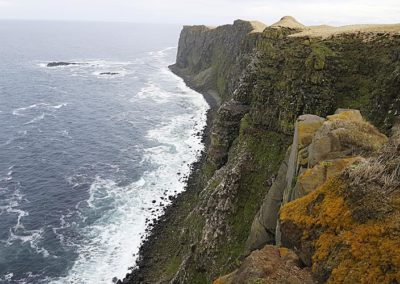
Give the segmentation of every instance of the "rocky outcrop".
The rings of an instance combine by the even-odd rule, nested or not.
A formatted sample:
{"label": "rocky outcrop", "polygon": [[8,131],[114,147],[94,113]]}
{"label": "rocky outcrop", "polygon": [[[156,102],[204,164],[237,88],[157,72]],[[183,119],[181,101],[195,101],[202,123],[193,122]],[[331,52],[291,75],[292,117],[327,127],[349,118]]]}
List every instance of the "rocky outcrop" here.
{"label": "rocky outcrop", "polygon": [[[345,280],[351,283],[392,283],[400,274],[400,267],[396,260],[387,262],[393,256],[386,257],[382,244],[397,244],[400,240],[398,236],[399,228],[393,221],[396,201],[395,194],[392,199],[388,193],[382,196],[384,183],[390,192],[400,189],[397,179],[397,170],[389,167],[384,170],[381,168],[395,161],[387,161],[396,156],[392,141],[387,147],[388,138],[364,120],[357,110],[338,110],[335,115],[330,116],[315,133],[308,151],[308,168],[298,176],[297,182],[293,189],[298,199],[283,205],[279,218],[279,228],[282,245],[293,249],[305,265],[312,267],[314,275],[319,282],[343,283]],[[382,219],[386,220],[385,225],[379,226]],[[379,179],[372,181],[372,176]],[[391,268],[386,271],[385,265]],[[369,259],[374,255],[376,259]],[[365,187],[361,188],[363,182]]]}
{"label": "rocky outcrop", "polygon": [[282,208],[280,218],[283,245],[293,248],[304,262],[313,268],[314,275],[318,281],[332,283],[397,283],[400,278],[400,245],[399,206],[400,186],[398,137],[394,136],[390,142],[370,158],[360,159],[349,167],[342,173],[329,179],[316,190],[302,198],[289,203]]}
{"label": "rocky outcrop", "polygon": [[[390,226],[384,234],[391,240],[396,233],[393,214],[397,209],[391,202],[395,197],[384,191],[371,190],[376,187],[392,188],[397,180],[385,174],[389,169],[376,163],[378,171],[369,171],[367,162],[388,139],[381,133],[388,133],[400,111],[400,38],[397,34],[387,33],[364,34],[360,33],[336,34],[332,37],[296,36],[310,29],[285,17],[278,25],[256,28],[252,22],[236,21],[233,25],[211,28],[203,26],[185,27],[181,34],[177,62],[171,69],[186,80],[191,86],[221,102],[213,105],[216,113],[212,118],[209,142],[198,171],[192,177],[187,191],[180,196],[165,218],[157,225],[154,233],[143,247],[137,269],[126,279],[125,283],[208,283],[237,269],[234,279],[241,279],[241,263],[250,255],[251,271],[247,272],[246,265],[242,266],[245,275],[253,271],[260,276],[256,263],[266,259],[283,265],[280,258],[270,259],[263,251],[264,245],[281,241],[298,255],[302,265],[311,266],[318,280],[334,279],[342,282],[334,272],[336,268],[342,271],[351,250],[344,239],[334,233],[356,229],[356,223],[369,222],[374,218],[387,221]],[[372,175],[362,180],[352,173],[351,190],[342,191],[343,185],[336,182],[335,190],[320,190],[344,171],[359,169],[359,165]],[[343,205],[350,206],[354,224],[347,227],[329,222],[336,218],[345,218],[346,209]],[[387,274],[397,270],[394,262],[379,257]],[[396,175],[395,160],[389,160],[391,175]],[[332,246],[327,246],[324,237],[333,237]],[[377,192],[389,196],[389,200],[376,196]],[[350,262],[354,269],[363,262]],[[336,198],[329,194],[337,189]],[[328,216],[327,221],[321,221],[322,216]],[[372,200],[383,200],[379,205]],[[272,254],[276,249],[265,249]],[[264,278],[275,274],[265,273]],[[335,216],[337,208],[341,213]],[[261,252],[251,254],[255,249]]]}
{"label": "rocky outcrop", "polygon": [[82,63],[70,62],[51,62],[47,64],[47,67],[56,67],[63,66],[78,65]]}
{"label": "rocky outcrop", "polygon": [[302,115],[296,120],[292,146],[288,149],[288,153],[279,170],[276,180],[267,193],[262,205],[254,220],[246,245],[248,251],[259,248],[266,244],[277,243],[279,246],[281,238],[280,229],[277,222],[280,206],[304,196],[314,191],[331,177],[339,173],[350,164],[358,160],[357,155],[368,155],[371,151],[375,151],[387,142],[387,137],[381,133],[374,127],[364,120],[358,110],[338,109],[334,115],[328,116],[326,120],[314,115]]}
{"label": "rocky outcrop", "polygon": [[[269,279],[269,274],[262,269],[269,265],[264,262],[266,258],[259,258],[260,252],[274,248],[265,244],[274,242],[294,250],[300,258],[302,264],[313,268],[313,274],[319,282],[329,280],[333,283],[342,282],[346,274],[337,275],[332,273],[333,269],[349,261],[348,248],[342,248],[345,255],[342,260],[338,259],[338,249],[329,241],[338,238],[341,246],[345,245],[345,238],[335,237],[345,224],[349,208],[344,204],[345,196],[330,196],[340,192],[343,181],[339,181],[341,175],[359,179],[367,175],[371,179],[368,167],[375,163],[381,174],[383,174],[381,156],[371,163],[361,156],[368,157],[383,147],[389,140],[370,124],[365,121],[358,110],[340,109],[326,119],[311,115],[301,115],[296,122],[293,141],[280,168],[276,179],[267,194],[253,222],[247,244],[247,251],[253,251],[242,263],[238,270],[218,279],[215,283],[249,283],[258,279]],[[366,198],[360,195],[360,180],[349,182],[358,186],[357,190],[349,190],[353,196],[351,198],[354,219],[346,230],[352,230],[358,226],[357,222],[365,221],[371,216],[376,219],[384,218],[394,209],[393,204],[377,205],[378,195],[372,190],[367,191],[371,196]],[[362,276],[358,273],[352,276],[353,282],[358,283],[368,279],[374,284],[381,280],[386,283],[395,276],[383,277],[383,273],[377,276]],[[382,187],[385,180],[392,180],[389,186],[391,190],[399,188],[399,182],[392,183],[397,173],[397,169],[386,177],[381,179]],[[393,261],[390,265],[394,270],[394,276],[400,271],[400,267],[392,267]],[[277,282],[266,280],[266,283],[284,283],[282,279]],[[382,241],[388,241],[385,235],[381,235]],[[343,269],[345,273],[349,273],[352,269]],[[376,179],[379,175],[376,171],[373,175]],[[278,224],[278,216],[281,206],[282,208]],[[399,230],[395,225],[391,224],[392,228]],[[375,250],[371,253],[382,254]],[[279,265],[279,261],[275,260],[274,264]],[[364,202],[356,206],[363,198]],[[395,237],[393,242],[399,241]],[[303,280],[298,283],[307,283]],[[333,224],[331,218],[335,219]],[[371,236],[377,232],[373,231]]]}
{"label": "rocky outcrop", "polygon": [[219,278],[212,283],[217,284],[240,284],[257,283],[280,284],[310,284],[315,283],[312,277],[310,270],[306,268],[301,268],[301,262],[294,252],[285,248],[279,248],[272,246],[266,246],[260,250],[253,251],[241,264],[238,269],[230,274]]}

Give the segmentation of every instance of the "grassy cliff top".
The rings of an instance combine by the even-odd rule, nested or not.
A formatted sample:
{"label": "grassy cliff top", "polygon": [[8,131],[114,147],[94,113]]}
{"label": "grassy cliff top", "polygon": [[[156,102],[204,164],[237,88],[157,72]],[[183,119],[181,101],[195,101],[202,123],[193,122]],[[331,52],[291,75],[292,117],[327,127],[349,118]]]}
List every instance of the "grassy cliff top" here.
{"label": "grassy cliff top", "polygon": [[273,24],[269,27],[276,28],[287,28],[301,30],[300,32],[291,35],[289,36],[296,37],[301,37],[305,36],[312,37],[320,37],[325,38],[341,34],[368,33],[381,33],[400,34],[400,24],[376,24],[350,25],[337,27],[326,25],[310,26],[306,26],[297,21],[294,17],[290,16],[285,16],[276,23]]}
{"label": "grassy cliff top", "polygon": [[[400,24],[371,24],[349,25],[336,27],[327,25],[306,26],[299,22],[293,16],[284,16],[277,22],[269,26],[259,21],[236,20],[233,24],[234,25],[239,22],[242,23],[249,23],[253,29],[250,33],[260,33],[264,31],[264,29],[268,27],[273,28],[286,28],[298,30],[300,32],[290,35],[290,37],[315,37],[326,38],[342,34],[352,34],[361,33],[370,34],[387,33],[395,35],[400,35]],[[212,30],[222,26],[199,26]],[[195,25],[190,27],[196,27]]]}
{"label": "grassy cliff top", "polygon": [[308,27],[302,31],[298,33],[291,35],[293,37],[320,37],[325,38],[341,34],[367,33],[383,33],[400,34],[400,24],[366,24],[364,25],[350,25],[337,27],[327,26],[325,25]]}
{"label": "grassy cliff top", "polygon": [[[239,20],[234,21],[233,25],[235,25],[239,23],[246,23],[250,24],[253,29],[251,32],[252,33],[261,33],[267,26],[267,25],[259,21],[247,20],[243,20],[237,19]],[[206,28],[210,30],[211,30],[226,26],[231,26],[231,24],[227,24],[229,25],[215,26],[196,25],[190,26],[184,26],[187,27],[191,28],[196,27]]]}
{"label": "grassy cliff top", "polygon": [[263,32],[263,31],[267,26],[267,25],[259,21],[249,21],[252,26],[255,29],[251,32],[254,33],[259,33]]}

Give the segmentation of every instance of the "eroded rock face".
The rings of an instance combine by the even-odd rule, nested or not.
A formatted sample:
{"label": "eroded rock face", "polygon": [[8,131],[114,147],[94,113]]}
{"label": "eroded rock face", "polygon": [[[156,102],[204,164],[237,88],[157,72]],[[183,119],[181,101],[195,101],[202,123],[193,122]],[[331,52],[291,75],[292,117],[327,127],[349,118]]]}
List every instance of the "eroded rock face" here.
{"label": "eroded rock face", "polygon": [[249,160],[249,156],[243,155],[234,163],[234,166],[230,169],[221,168],[221,171],[216,173],[216,179],[221,179],[221,181],[217,187],[210,192],[210,196],[208,196],[202,200],[202,204],[199,211],[194,214],[202,214],[205,218],[205,224],[202,231],[202,236],[200,241],[200,245],[203,251],[212,251],[229,233],[230,229],[227,220],[231,215],[235,214],[236,208],[237,191],[239,190],[240,184],[240,180],[242,177],[242,169]]}
{"label": "eroded rock face", "polygon": [[229,149],[234,139],[236,138],[239,131],[240,122],[243,117],[249,110],[249,106],[243,104],[233,99],[223,104],[219,109],[217,117],[214,123],[211,133],[211,142],[210,147],[208,151],[208,161],[212,163],[217,169],[226,163]]}
{"label": "eroded rock face", "polygon": [[307,148],[311,142],[314,134],[323,124],[324,119],[314,115],[301,115],[296,122],[295,131],[292,145],[288,150],[285,159],[282,163],[275,181],[269,190],[264,199],[263,203],[254,220],[252,226],[246,245],[248,251],[260,248],[264,245],[275,243],[275,238],[278,214],[282,202],[286,203],[291,199],[293,183],[301,167],[307,166]]}
{"label": "eroded rock face", "polygon": [[294,199],[296,194],[293,190],[293,186],[295,182],[295,179],[298,175],[302,168],[306,167],[308,159],[308,147],[313,139],[314,135],[319,128],[323,125],[324,119],[320,117],[313,115],[303,115],[298,118],[295,124],[295,129],[293,138],[293,142],[288,163],[288,169],[286,175],[286,185],[285,189],[283,193],[283,203],[286,203]]}
{"label": "eroded rock face", "polygon": [[252,252],[242,263],[237,270],[225,276],[221,277],[214,281],[214,284],[246,284],[250,283],[287,284],[309,284],[314,283],[310,270],[306,268],[301,268],[299,259],[294,252],[285,248],[279,248],[267,245],[263,248]]}

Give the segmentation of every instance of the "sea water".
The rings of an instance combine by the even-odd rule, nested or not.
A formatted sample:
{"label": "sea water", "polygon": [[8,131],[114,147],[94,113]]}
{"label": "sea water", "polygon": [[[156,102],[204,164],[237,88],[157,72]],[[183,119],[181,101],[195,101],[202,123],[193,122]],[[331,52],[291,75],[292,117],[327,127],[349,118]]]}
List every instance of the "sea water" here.
{"label": "sea water", "polygon": [[[200,94],[188,88],[181,79],[170,72],[167,65],[174,63],[180,26],[115,23],[96,23],[0,21],[0,283],[111,283],[114,277],[123,278],[135,261],[140,244],[145,236],[146,221],[162,214],[163,206],[170,202],[168,198],[184,190],[185,178],[190,171],[190,166],[199,156],[203,148],[199,134],[205,126],[208,105]],[[47,67],[48,62],[73,62],[78,64],[65,66]]]}

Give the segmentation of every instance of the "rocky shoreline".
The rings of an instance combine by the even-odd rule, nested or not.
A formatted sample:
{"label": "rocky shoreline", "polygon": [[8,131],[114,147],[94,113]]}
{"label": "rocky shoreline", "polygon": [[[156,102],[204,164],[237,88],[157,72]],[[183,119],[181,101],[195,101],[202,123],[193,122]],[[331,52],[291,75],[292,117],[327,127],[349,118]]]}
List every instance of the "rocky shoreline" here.
{"label": "rocky shoreline", "polygon": [[215,117],[218,106],[218,103],[212,95],[197,88],[191,84],[189,80],[181,75],[171,66],[169,66],[170,70],[185,81],[188,87],[200,93],[204,98],[210,107],[207,113],[207,121],[206,126],[203,131],[201,140],[204,145],[204,149],[196,162],[191,165],[191,170],[189,176],[187,177],[186,184],[184,191],[171,199],[171,204],[166,207],[163,215],[153,221],[146,230],[148,237],[144,239],[138,253],[139,257],[131,272],[126,275],[123,279],[116,282],[118,284],[124,284],[128,283],[132,284],[139,283],[144,283],[146,275],[147,274],[142,272],[149,266],[157,265],[157,261],[152,254],[154,245],[158,243],[164,231],[168,225],[181,218],[181,214],[179,205],[187,202],[194,195],[200,194],[199,192],[201,181],[201,170],[207,156],[206,151],[210,144],[210,133],[213,120]]}

